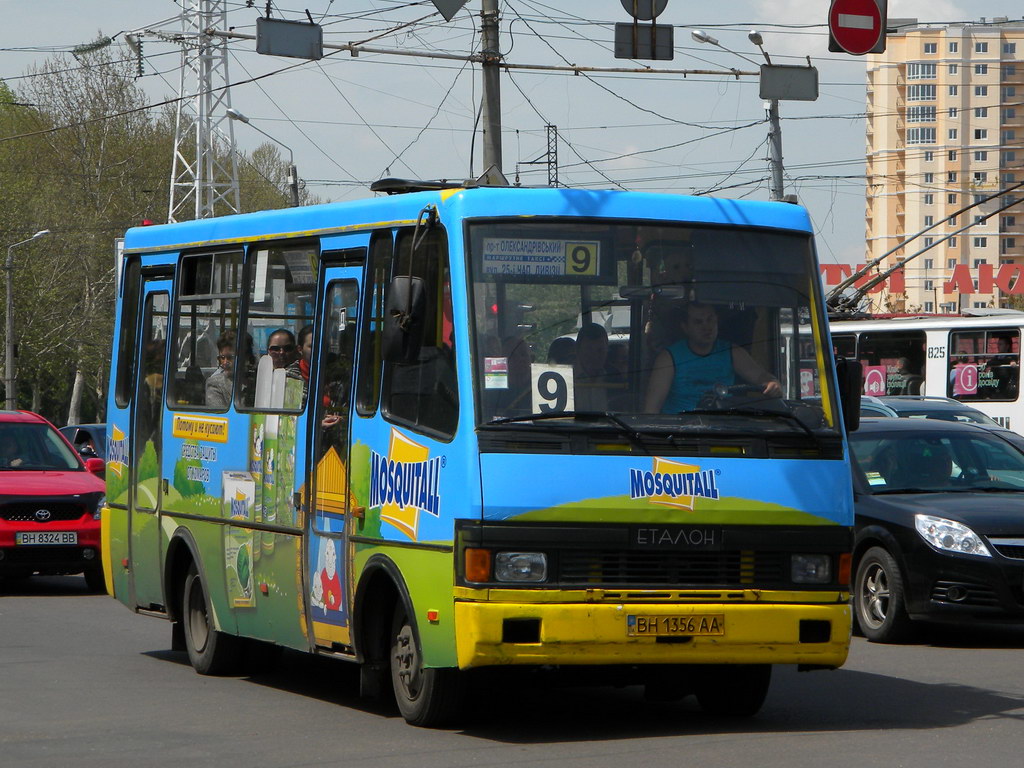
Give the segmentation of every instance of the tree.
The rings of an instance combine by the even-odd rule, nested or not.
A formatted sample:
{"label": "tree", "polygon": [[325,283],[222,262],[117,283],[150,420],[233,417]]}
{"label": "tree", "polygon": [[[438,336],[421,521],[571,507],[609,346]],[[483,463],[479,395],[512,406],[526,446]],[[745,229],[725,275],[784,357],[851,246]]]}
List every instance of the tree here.
{"label": "tree", "polygon": [[[80,56],[76,61],[58,55],[33,72],[18,97],[35,105],[26,119],[30,129],[46,132],[25,142],[32,147],[33,167],[21,169],[31,184],[31,206],[37,223],[53,232],[31,260],[22,260],[16,271],[17,303],[16,331],[20,341],[19,384],[31,387],[33,408],[73,424],[81,418],[84,393],[89,392],[88,410],[99,417],[102,413],[114,310],[114,241],[127,227],[158,215],[169,181],[171,137],[142,109],[149,100],[135,84],[131,63],[114,49],[105,49]],[[63,400],[68,410],[58,414],[50,410]]]}
{"label": "tree", "polygon": [[[17,242],[44,228],[53,234],[17,251],[14,270],[18,395],[22,406],[30,395],[32,409],[59,423],[104,418],[116,293],[115,240],[143,220],[165,221],[167,213],[174,142],[174,109],[147,110],[148,99],[136,83],[131,56],[112,46],[76,57],[58,55],[33,71],[16,94],[0,81],[0,232],[8,243]],[[250,155],[239,154],[241,205],[246,211],[288,207],[287,165],[274,145],[263,144]],[[302,190],[305,202],[316,202]]]}

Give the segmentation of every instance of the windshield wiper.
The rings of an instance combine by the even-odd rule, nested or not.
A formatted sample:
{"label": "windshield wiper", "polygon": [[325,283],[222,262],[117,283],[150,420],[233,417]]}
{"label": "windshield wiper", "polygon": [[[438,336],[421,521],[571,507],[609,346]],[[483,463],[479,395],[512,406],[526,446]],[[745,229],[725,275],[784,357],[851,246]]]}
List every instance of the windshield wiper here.
{"label": "windshield wiper", "polygon": [[786,411],[757,408],[740,408],[732,407],[721,409],[702,409],[683,411],[680,415],[690,414],[701,415],[757,416],[762,417],[780,418],[788,422],[797,424],[804,433],[812,438],[816,436],[812,429],[794,414]]}
{"label": "windshield wiper", "polygon": [[940,488],[903,487],[899,488],[890,488],[881,490],[873,491],[871,495],[906,494],[927,494],[960,493],[969,492],[975,489],[965,488]]}
{"label": "windshield wiper", "polygon": [[981,492],[986,493],[1024,493],[1024,487],[1008,485],[994,486],[975,485],[959,489],[954,489],[957,491]]}
{"label": "windshield wiper", "polygon": [[552,412],[513,416],[497,417],[489,421],[486,425],[492,425],[566,418],[586,420],[598,420],[603,419],[619,427],[620,431],[627,436],[634,445],[650,455],[650,448],[645,444],[639,431],[631,427],[617,415],[608,411],[552,411]]}

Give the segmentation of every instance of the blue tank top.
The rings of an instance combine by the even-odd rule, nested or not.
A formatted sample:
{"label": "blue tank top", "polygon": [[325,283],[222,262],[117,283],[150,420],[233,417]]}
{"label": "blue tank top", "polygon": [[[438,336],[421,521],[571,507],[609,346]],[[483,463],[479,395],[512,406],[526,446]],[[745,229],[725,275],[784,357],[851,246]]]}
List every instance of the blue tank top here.
{"label": "blue tank top", "polygon": [[732,385],[736,382],[733,367],[731,343],[720,339],[716,340],[710,352],[706,355],[698,355],[691,350],[686,339],[681,339],[667,348],[674,364],[674,377],[662,409],[662,413],[675,413],[696,408],[701,396],[716,384]]}

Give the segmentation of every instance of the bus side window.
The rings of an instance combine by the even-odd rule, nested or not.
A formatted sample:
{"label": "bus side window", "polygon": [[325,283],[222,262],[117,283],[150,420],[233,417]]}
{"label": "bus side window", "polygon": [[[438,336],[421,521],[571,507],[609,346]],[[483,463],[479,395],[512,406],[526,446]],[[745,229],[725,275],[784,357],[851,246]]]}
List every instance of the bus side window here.
{"label": "bus side window", "polygon": [[382,365],[381,346],[381,326],[384,310],[385,291],[390,278],[394,249],[393,235],[390,230],[373,232],[370,243],[370,262],[364,284],[361,314],[362,331],[357,385],[356,412],[363,417],[373,416],[376,412],[379,402]]}
{"label": "bus side window", "polygon": [[418,241],[415,254],[410,258],[414,230],[400,230],[396,241],[394,274],[413,274],[424,279],[426,286],[426,317],[423,343],[417,361],[407,364],[387,363],[382,387],[384,413],[392,420],[406,423],[417,429],[449,437],[454,435],[458,412],[454,346],[454,330],[452,321],[450,276],[448,268],[447,239],[443,230],[438,225]]}
{"label": "bus side window", "polygon": [[[234,339],[237,327],[242,276],[242,251],[187,255],[182,259],[177,297],[174,313],[174,344],[172,348],[168,398],[169,407],[208,408],[225,411],[230,401],[231,385],[230,367],[233,357],[224,367],[218,357],[225,338]],[[207,399],[208,383],[212,378],[214,385],[223,385],[217,391],[226,391],[223,397]]]}
{"label": "bus side window", "polygon": [[115,403],[120,407],[125,407],[130,403],[134,389],[135,357],[134,351],[137,347],[137,328],[141,299],[141,261],[139,257],[132,257],[126,263],[124,271],[122,292],[123,296],[121,319],[116,359]]}
{"label": "bus side window", "polygon": [[242,391],[236,390],[236,401],[245,409],[298,412],[304,409],[308,370],[300,365],[299,335],[313,320],[319,246],[315,241],[249,247],[247,257],[248,290],[246,296],[246,331],[255,348],[255,360],[238,368]]}

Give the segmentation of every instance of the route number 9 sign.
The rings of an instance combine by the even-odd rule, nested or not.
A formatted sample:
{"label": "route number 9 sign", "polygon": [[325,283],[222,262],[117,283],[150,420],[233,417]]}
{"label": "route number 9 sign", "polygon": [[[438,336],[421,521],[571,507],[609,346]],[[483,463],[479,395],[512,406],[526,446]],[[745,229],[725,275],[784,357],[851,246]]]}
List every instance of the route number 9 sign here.
{"label": "route number 9 sign", "polygon": [[538,364],[531,364],[531,378],[532,408],[534,413],[557,413],[574,410],[573,366],[569,365],[560,365]]}

